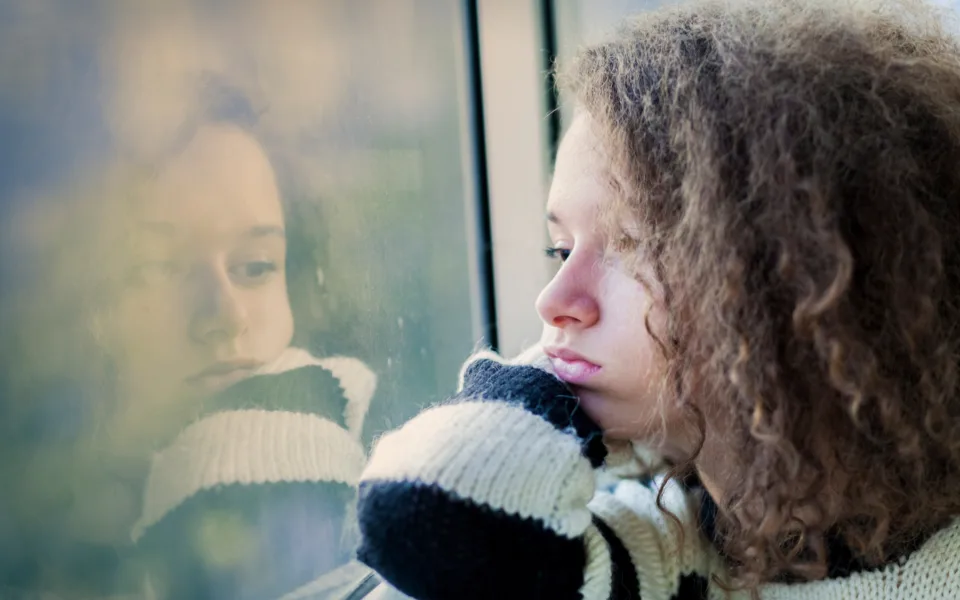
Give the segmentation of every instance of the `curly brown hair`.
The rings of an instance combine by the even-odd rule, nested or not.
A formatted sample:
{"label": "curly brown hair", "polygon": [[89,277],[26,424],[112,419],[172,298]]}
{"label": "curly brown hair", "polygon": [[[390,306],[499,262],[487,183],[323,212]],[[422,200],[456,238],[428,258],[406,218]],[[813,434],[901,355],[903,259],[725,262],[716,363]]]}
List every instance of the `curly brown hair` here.
{"label": "curly brown hair", "polygon": [[612,157],[617,197],[611,210],[618,250],[653,261],[666,294],[669,322],[664,340],[678,401],[700,420],[700,434],[734,462],[721,506],[720,536],[739,588],[783,578],[821,579],[827,572],[829,540],[837,539],[868,565],[878,565],[905,553],[960,512],[960,400],[957,395],[960,342],[960,47],[933,8],[912,1],[877,4],[772,0],[767,2],[691,4],[641,15],[604,43],[583,49],[559,77],[559,84],[591,118]]}

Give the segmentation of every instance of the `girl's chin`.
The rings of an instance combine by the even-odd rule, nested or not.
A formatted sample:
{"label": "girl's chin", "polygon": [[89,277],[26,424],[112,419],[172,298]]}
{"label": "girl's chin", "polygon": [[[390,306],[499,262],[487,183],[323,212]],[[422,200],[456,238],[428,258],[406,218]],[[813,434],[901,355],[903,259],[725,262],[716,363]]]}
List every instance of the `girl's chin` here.
{"label": "girl's chin", "polygon": [[580,406],[587,415],[606,433],[609,428],[616,425],[615,415],[610,415],[611,402],[601,394],[591,390],[575,389],[578,395]]}
{"label": "girl's chin", "polygon": [[[634,404],[622,401],[592,390],[577,390],[581,408],[603,431],[605,439],[616,441],[644,442],[653,439],[657,436],[657,425],[659,421],[656,417],[637,415]],[[623,413],[627,408],[627,414]]]}

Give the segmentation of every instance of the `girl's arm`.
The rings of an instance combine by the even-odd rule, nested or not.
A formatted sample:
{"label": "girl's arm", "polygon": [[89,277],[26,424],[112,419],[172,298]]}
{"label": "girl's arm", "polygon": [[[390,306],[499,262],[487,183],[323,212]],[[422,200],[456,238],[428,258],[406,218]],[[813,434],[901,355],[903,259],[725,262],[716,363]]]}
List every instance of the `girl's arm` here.
{"label": "girl's arm", "polygon": [[[695,527],[686,532],[684,548],[655,506],[653,491],[639,484],[622,486],[613,494],[595,494],[594,470],[603,464],[606,454],[601,431],[578,407],[578,400],[560,380],[538,366],[505,364],[494,356],[484,355],[471,360],[464,371],[461,390],[450,402],[431,408],[379,441],[361,478],[358,512],[362,537],[359,557],[400,590],[418,600],[457,598],[577,599],[706,597],[706,579],[697,575],[693,566],[703,566],[700,539]],[[685,496],[674,494],[681,522],[692,523]]]}

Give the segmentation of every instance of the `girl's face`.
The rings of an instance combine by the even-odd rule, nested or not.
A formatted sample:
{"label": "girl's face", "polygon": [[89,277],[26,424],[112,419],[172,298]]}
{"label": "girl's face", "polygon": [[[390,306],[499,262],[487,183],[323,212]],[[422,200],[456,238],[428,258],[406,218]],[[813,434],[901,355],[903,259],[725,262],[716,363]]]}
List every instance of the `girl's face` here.
{"label": "girl's face", "polygon": [[120,296],[102,319],[104,343],[117,368],[120,395],[128,409],[147,415],[213,394],[251,375],[257,368],[278,357],[292,339],[293,322],[284,273],[286,249],[283,212],[273,170],[259,145],[241,130],[225,125],[209,125],[197,132],[186,148],[168,163],[146,188],[133,210],[131,245],[124,260]]}
{"label": "girl's face", "polygon": [[[659,336],[664,326],[666,310],[651,268],[640,274],[644,284],[622,266],[618,257],[607,250],[607,240],[599,224],[598,209],[614,195],[607,156],[588,116],[582,113],[574,119],[560,146],[547,205],[548,226],[553,253],[562,263],[559,270],[537,299],[537,309],[544,323],[542,342],[556,372],[577,391],[585,411],[603,428],[609,437],[654,443],[668,453],[676,439],[672,432],[679,431],[679,418],[668,397],[662,397],[664,409],[660,407],[661,389],[670,391],[670,386],[662,386],[666,361],[650,331]],[[655,437],[665,431],[667,443]]]}

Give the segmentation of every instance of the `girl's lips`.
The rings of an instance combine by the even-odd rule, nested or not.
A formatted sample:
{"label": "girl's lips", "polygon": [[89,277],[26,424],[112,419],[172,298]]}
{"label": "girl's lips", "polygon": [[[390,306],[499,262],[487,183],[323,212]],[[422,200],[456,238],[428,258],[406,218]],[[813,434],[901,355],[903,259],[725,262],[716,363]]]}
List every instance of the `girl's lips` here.
{"label": "girl's lips", "polygon": [[254,360],[237,360],[218,362],[200,372],[189,377],[185,380],[190,386],[204,393],[217,393],[256,374],[256,369],[262,365]]}
{"label": "girl's lips", "polygon": [[547,349],[546,353],[557,376],[565,382],[578,385],[586,382],[601,370],[600,366],[570,351],[561,349]]}
{"label": "girl's lips", "polygon": [[188,381],[191,386],[205,393],[217,393],[226,389],[252,376],[256,372],[249,369],[236,369],[236,370],[220,373],[212,373],[191,378]]}
{"label": "girl's lips", "polygon": [[587,361],[579,360],[569,361],[558,358],[552,358],[551,361],[553,368],[559,378],[568,383],[575,384],[583,384],[600,370],[599,366]]}

